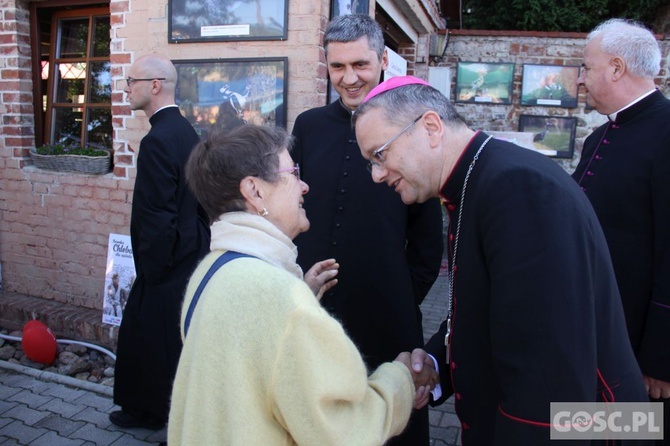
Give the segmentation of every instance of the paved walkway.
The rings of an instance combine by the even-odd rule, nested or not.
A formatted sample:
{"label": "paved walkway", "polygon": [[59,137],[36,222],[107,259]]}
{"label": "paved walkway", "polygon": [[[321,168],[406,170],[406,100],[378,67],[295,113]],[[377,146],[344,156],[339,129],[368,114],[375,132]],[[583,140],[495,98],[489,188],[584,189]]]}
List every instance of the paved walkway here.
{"label": "paved walkway", "polygon": [[43,372],[0,360],[0,445],[61,446],[95,445],[124,446],[155,445],[165,440],[165,431],[156,432],[144,429],[121,429],[111,424],[108,418],[109,412],[119,409],[112,403],[111,388],[48,372]]}
{"label": "paved walkway", "polygon": [[[461,432],[461,426],[454,409],[454,398],[452,397],[440,406],[429,409],[431,446],[461,446],[460,436]],[[426,341],[435,333],[446,316],[448,283],[446,275],[439,277],[421,306],[423,317],[424,338]]]}
{"label": "paved walkway", "polygon": [[[41,446],[77,446],[81,445],[114,446],[131,446],[156,445],[165,439],[165,430],[157,431],[142,429],[122,429],[111,424],[108,418],[109,413],[119,408],[112,403],[112,388],[0,361],[0,446],[20,445]],[[460,445],[460,426],[453,410],[452,400],[430,411],[431,435],[431,446],[445,446]],[[424,317],[424,329],[426,338],[436,330],[444,315],[447,280],[441,276],[422,305]]]}

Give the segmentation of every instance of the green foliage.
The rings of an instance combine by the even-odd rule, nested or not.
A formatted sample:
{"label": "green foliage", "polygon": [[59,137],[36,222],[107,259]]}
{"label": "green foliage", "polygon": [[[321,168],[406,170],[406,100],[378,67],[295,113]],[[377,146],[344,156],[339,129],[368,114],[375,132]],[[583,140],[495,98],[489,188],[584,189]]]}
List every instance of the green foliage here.
{"label": "green foliage", "polygon": [[667,0],[635,0],[631,1],[617,0],[609,0],[609,17],[622,17],[636,20],[646,24],[648,27],[655,20],[658,14],[660,7],[665,4]]}
{"label": "green foliage", "polygon": [[643,22],[648,25],[654,19],[659,8],[664,0],[512,0],[465,0],[463,4],[463,29],[549,31],[587,32],[606,19],[615,17],[628,18]]}
{"label": "green foliage", "polygon": [[73,155],[96,156],[94,157],[102,156],[106,156],[110,153],[104,150],[95,149],[88,147],[81,147],[75,144],[63,144],[59,143],[57,144],[46,144],[36,149],[36,153],[43,155]]}

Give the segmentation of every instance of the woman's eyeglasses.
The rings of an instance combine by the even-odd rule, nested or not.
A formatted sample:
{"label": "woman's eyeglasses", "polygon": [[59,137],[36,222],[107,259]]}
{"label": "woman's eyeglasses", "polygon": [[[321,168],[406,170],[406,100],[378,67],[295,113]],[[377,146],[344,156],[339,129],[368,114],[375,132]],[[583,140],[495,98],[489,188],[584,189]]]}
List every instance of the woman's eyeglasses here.
{"label": "woman's eyeglasses", "polygon": [[300,179],[300,168],[298,163],[296,163],[294,167],[282,169],[274,171],[274,173],[290,173],[293,175],[298,179]]}

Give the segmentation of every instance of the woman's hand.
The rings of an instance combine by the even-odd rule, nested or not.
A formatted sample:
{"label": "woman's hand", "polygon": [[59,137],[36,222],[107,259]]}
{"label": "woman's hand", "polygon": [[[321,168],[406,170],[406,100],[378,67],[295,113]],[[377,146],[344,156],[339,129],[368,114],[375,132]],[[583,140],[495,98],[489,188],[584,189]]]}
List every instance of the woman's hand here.
{"label": "woman's hand", "polygon": [[[439,383],[439,375],[434,368],[434,364],[432,359],[423,349],[415,349],[411,355],[407,352],[400,353],[395,360],[404,364],[410,372],[415,386],[415,397],[413,403],[413,409],[420,409],[427,405],[430,399],[430,393]],[[412,360],[419,362],[412,365]]]}
{"label": "woman's hand", "polygon": [[304,276],[304,280],[306,283],[314,293],[317,299],[320,300],[324,293],[336,285],[338,281],[335,277],[338,275],[339,265],[334,259],[328,259],[318,262],[310,268]]}

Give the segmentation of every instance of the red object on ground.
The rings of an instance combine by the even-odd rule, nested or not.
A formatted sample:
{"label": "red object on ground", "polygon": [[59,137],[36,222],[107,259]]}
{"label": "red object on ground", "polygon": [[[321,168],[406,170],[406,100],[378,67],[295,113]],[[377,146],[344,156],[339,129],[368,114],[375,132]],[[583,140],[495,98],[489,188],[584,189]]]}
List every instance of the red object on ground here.
{"label": "red object on ground", "polygon": [[56,338],[45,324],[37,320],[33,320],[26,323],[23,328],[22,345],[24,351],[27,357],[33,361],[48,365],[52,363],[55,359],[57,351],[57,347]]}

